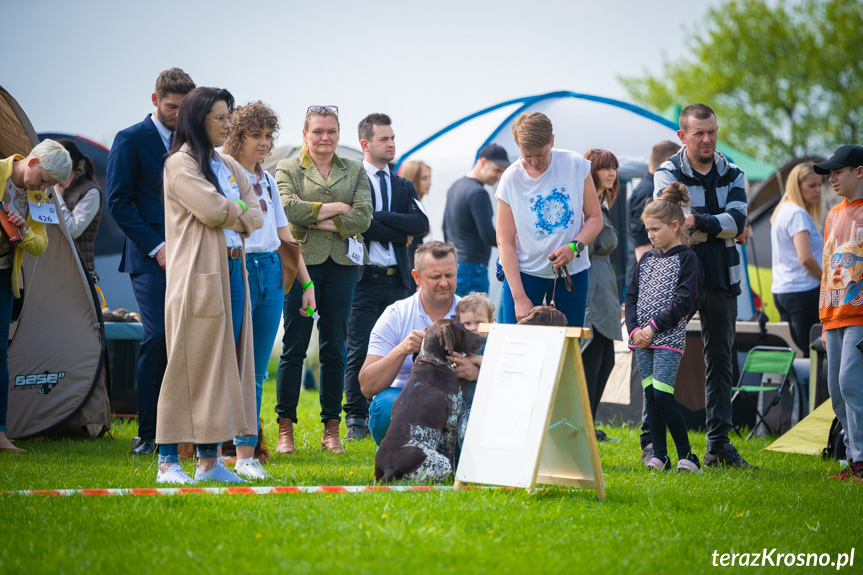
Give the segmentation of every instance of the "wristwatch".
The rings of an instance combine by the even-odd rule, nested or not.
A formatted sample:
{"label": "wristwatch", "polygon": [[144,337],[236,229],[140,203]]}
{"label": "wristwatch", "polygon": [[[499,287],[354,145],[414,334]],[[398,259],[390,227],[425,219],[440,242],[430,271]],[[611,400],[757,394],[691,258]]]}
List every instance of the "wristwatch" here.
{"label": "wristwatch", "polygon": [[584,244],[580,241],[576,240],[568,244],[571,248],[576,257],[580,257],[581,253],[583,252],[585,248]]}

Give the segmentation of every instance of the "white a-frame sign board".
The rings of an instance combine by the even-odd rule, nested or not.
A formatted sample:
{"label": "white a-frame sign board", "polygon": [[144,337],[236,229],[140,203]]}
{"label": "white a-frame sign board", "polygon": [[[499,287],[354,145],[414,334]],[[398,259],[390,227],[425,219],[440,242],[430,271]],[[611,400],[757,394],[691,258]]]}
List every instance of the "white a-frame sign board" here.
{"label": "white a-frame sign board", "polygon": [[600,500],[606,498],[578,339],[589,335],[589,330],[578,328],[494,324],[490,328],[481,370],[456,475],[456,489],[463,483],[488,484],[532,489],[537,483],[595,489]]}

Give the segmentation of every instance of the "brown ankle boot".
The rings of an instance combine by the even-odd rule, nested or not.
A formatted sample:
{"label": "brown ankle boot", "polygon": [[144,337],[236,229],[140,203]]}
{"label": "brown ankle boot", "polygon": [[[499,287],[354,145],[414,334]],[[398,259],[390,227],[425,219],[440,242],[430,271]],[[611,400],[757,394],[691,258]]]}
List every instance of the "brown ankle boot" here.
{"label": "brown ankle boot", "polygon": [[294,422],[289,418],[283,418],[278,420],[279,428],[279,432],[277,444],[276,453],[281,454],[291,454],[295,452],[293,429]]}
{"label": "brown ankle boot", "polygon": [[333,453],[345,453],[344,449],[342,449],[339,438],[339,420],[332,419],[326,422],[321,440],[322,449],[326,449]]}

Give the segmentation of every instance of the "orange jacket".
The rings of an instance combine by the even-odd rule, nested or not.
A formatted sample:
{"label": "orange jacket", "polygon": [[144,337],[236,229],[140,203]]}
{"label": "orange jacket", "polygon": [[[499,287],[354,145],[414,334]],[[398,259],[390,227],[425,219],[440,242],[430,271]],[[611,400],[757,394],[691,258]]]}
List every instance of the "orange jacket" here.
{"label": "orange jacket", "polygon": [[863,198],[859,198],[851,202],[846,199],[829,211],[825,226],[825,245],[823,253],[821,287],[819,305],[819,314],[825,330],[851,326],[863,326]]}

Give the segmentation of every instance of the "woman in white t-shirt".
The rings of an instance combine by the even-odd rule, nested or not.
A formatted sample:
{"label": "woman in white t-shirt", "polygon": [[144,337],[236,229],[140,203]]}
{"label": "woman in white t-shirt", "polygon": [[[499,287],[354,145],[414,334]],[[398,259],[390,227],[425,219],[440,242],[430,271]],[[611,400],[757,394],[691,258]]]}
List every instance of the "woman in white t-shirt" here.
{"label": "woman in white t-shirt", "polygon": [[793,340],[808,358],[809,352],[809,331],[813,325],[819,323],[819,313],[818,309],[824,237],[819,229],[822,224],[821,188],[824,178],[816,173],[811,162],[803,162],[792,169],[786,182],[785,193],[771,217],[772,265],[772,292],[781,320],[789,323]]}
{"label": "woman in white t-shirt", "polygon": [[[264,215],[264,226],[252,233],[245,243],[246,260],[252,316],[257,414],[260,419],[263,384],[282,314],[285,299],[281,265],[277,252],[282,240],[294,241],[280,198],[278,186],[272,176],[263,170],[262,163],[272,150],[279,126],[277,113],[260,100],[233,109],[231,129],[224,145],[224,151],[239,163],[250,180]],[[306,309],[316,309],[315,295],[307,269],[301,257],[296,281],[304,286],[300,314],[308,316]],[[256,466],[248,470],[252,474],[260,471]]]}
{"label": "woman in white t-shirt", "polygon": [[[575,152],[553,148],[554,138],[551,120],[541,112],[522,113],[513,123],[512,134],[522,156],[504,172],[497,189],[497,237],[501,263],[505,276],[503,291],[503,323],[515,323],[528,315],[532,307],[554,301],[557,308],[566,315],[569,326],[583,326],[588,288],[589,258],[583,247],[595,239],[602,228],[603,223],[598,197],[590,172],[590,162]],[[573,291],[567,291],[562,280],[554,287],[555,272],[564,266],[572,277]]]}

